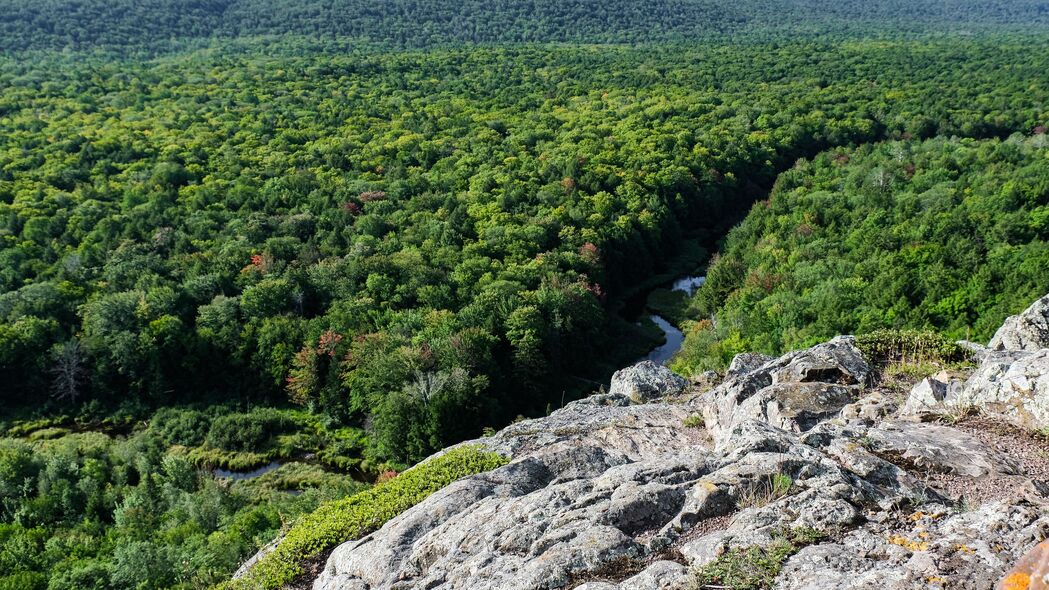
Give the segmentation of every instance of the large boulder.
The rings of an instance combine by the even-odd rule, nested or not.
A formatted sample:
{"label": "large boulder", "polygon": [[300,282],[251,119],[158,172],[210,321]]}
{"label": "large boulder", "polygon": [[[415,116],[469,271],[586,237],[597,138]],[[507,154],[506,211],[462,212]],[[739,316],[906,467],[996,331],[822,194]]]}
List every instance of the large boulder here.
{"label": "large boulder", "polygon": [[855,338],[848,336],[839,336],[828,342],[783,356],[770,368],[773,383],[821,382],[852,385],[865,383],[870,373],[870,367],[857,347]]}
{"label": "large boulder", "polygon": [[1035,352],[1000,352],[990,354],[971,377],[966,382],[957,398],[947,400],[948,406],[960,410],[974,409],[984,414],[1001,416],[1022,427],[1032,429],[1043,429],[1049,427],[1049,349],[1042,349]]}
{"label": "large boulder", "polygon": [[749,353],[741,353],[734,356],[726,373],[726,377],[734,377],[744,375],[760,368],[767,363],[774,360],[774,357],[758,353]]}
{"label": "large boulder", "polygon": [[780,429],[795,432],[805,432],[820,422],[835,416],[847,405],[857,400],[859,393],[858,387],[824,383],[781,383],[767,386],[742,402],[733,413],[731,427],[745,420],[756,419],[764,421]]}
{"label": "large boulder", "polygon": [[675,374],[667,368],[652,361],[646,360],[624,369],[617,371],[612,377],[609,394],[626,396],[637,404],[679,394],[684,390],[688,382],[683,378]]}
{"label": "large boulder", "polygon": [[807,430],[816,422],[834,416],[845,406],[856,399],[858,392],[857,386],[867,382],[871,369],[851,337],[843,336],[808,349],[794,351],[725,380],[722,384],[692,401],[699,404],[707,426],[716,440],[720,440],[743,420],[754,419],[770,420],[775,426],[797,431]]}
{"label": "large boulder", "polygon": [[989,343],[989,348],[1000,351],[1013,350],[1034,351],[1044,348],[1049,348],[1049,294],[1036,301],[1021,314],[1007,318],[1003,324],[997,331]]}

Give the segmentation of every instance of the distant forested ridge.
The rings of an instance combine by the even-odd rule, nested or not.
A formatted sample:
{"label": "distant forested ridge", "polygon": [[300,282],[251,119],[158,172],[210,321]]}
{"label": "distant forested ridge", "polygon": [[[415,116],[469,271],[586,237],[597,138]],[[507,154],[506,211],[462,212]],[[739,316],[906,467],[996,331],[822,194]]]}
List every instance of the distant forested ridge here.
{"label": "distant forested ridge", "polygon": [[1044,29],[1049,23],[1049,2],[1042,0],[975,2],[963,0],[847,0],[836,2],[809,0],[599,0],[470,0],[459,2],[444,0],[146,0],[0,0],[0,51],[128,49],[168,50],[202,45],[208,41],[288,35],[330,41],[336,38],[388,47],[420,47],[469,43],[657,43],[725,39],[728,35],[755,38],[788,38],[796,34],[869,35],[926,32],[968,33],[1006,28],[1024,31]]}

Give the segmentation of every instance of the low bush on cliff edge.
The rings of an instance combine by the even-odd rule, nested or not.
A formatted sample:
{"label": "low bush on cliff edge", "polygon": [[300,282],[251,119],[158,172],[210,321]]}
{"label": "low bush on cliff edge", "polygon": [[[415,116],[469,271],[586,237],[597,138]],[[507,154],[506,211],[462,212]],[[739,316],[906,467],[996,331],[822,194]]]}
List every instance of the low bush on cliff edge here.
{"label": "low bush on cliff edge", "polygon": [[940,334],[934,332],[913,330],[877,330],[869,333],[858,335],[856,343],[867,359],[877,365],[900,363],[930,362],[947,364],[963,362],[970,358],[970,353],[954,341]]}
{"label": "low bush on cliff edge", "polygon": [[826,536],[822,532],[806,527],[801,527],[784,531],[774,536],[772,542],[766,546],[755,546],[733,549],[725,553],[710,563],[694,571],[689,590],[701,590],[709,588],[730,588],[734,590],[766,590],[771,588],[783,565],[788,558],[805,546],[819,542]]}
{"label": "low bush on cliff edge", "polygon": [[246,576],[223,585],[221,590],[274,589],[282,587],[304,573],[304,563],[345,542],[366,535],[435,492],[459,478],[493,469],[508,462],[498,454],[483,451],[478,446],[467,446],[452,450],[439,457],[411,469],[390,480],[347,498],[323,504],[315,511],[292,525],[273,551],[262,558]]}

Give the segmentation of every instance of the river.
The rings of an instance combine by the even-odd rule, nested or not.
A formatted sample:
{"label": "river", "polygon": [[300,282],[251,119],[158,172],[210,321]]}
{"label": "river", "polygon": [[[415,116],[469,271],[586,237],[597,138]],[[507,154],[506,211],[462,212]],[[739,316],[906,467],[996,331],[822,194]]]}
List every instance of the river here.
{"label": "river", "polygon": [[[654,314],[647,315],[664,333],[664,343],[650,351],[642,360],[649,360],[661,364],[670,360],[682,346],[685,337],[681,331],[661,316]],[[705,276],[688,276],[677,279],[673,282],[671,290],[682,292],[691,297],[695,292],[705,281]]]}
{"label": "river", "polygon": [[266,465],[250,471],[232,471],[219,468],[212,470],[215,476],[221,478],[227,478],[236,481],[252,479],[260,476],[281,466],[282,462],[273,461]]}

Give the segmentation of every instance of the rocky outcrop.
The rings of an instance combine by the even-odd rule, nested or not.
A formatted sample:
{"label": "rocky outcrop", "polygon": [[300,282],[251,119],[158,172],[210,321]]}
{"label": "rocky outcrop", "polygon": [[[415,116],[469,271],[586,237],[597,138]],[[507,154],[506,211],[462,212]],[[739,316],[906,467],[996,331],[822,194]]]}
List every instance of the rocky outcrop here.
{"label": "rocky outcrop", "polygon": [[1036,351],[1040,349],[1049,348],[1049,295],[1041,298],[1035,302],[1021,314],[1007,318],[1003,324],[996,332],[989,344],[990,350],[1025,351]]}
{"label": "rocky outcrop", "polygon": [[764,420],[778,427],[797,432],[807,430],[820,421],[834,415],[859,396],[859,384],[866,382],[871,370],[851,337],[841,337],[809,349],[793,352],[725,380],[722,384],[697,399],[705,419],[706,425],[716,440],[723,437],[742,421],[752,419]]}
{"label": "rocky outcrop", "polygon": [[770,361],[774,360],[774,357],[758,353],[741,353],[734,356],[726,373],[726,377],[736,377],[744,375],[758,369]]}
{"label": "rocky outcrop", "polygon": [[897,519],[869,520],[866,525],[847,532],[839,540],[806,547],[788,560],[776,581],[776,588],[782,590],[821,590],[829,588],[845,590],[941,588],[983,590],[992,589],[1004,573],[1024,552],[1049,534],[1049,522],[1041,506],[989,503],[967,512],[960,512],[948,505],[930,503],[911,513],[902,523]]}
{"label": "rocky outcrop", "polygon": [[336,548],[314,585],[315,590],[478,589],[684,590],[695,571],[732,550],[769,544],[784,531],[802,527],[821,532],[819,539],[788,557],[774,587],[794,590],[841,589],[990,588],[1019,558],[1049,535],[1049,460],[1033,436],[1014,450],[997,431],[929,421],[963,402],[1023,423],[1039,423],[1049,367],[1046,350],[994,351],[967,382],[946,373],[918,383],[901,404],[891,392],[871,388],[871,368],[850,337],[843,337],[774,359],[755,356],[737,359],[723,382],[706,391],[689,390],[685,382],[650,362],[617,372],[609,392],[572,403],[546,417],[518,422],[487,438],[471,441],[512,459],[504,467],[455,482],[394,519],[373,534]]}
{"label": "rocky outcrop", "polygon": [[924,379],[913,387],[899,414],[910,419],[924,420],[975,413],[1001,418],[1025,429],[1040,430],[1049,428],[1049,295],[1037,301],[1021,314],[1008,318],[986,348],[969,342],[958,343],[972,352],[978,366],[964,382],[951,375],[943,373]]}
{"label": "rocky outcrop", "polygon": [[948,406],[961,410],[973,409],[982,413],[1002,416],[1020,426],[1032,429],[1049,428],[1049,349],[1044,348],[1035,352],[1017,351],[1002,351],[989,354],[966,383],[958,397],[948,401]]}

